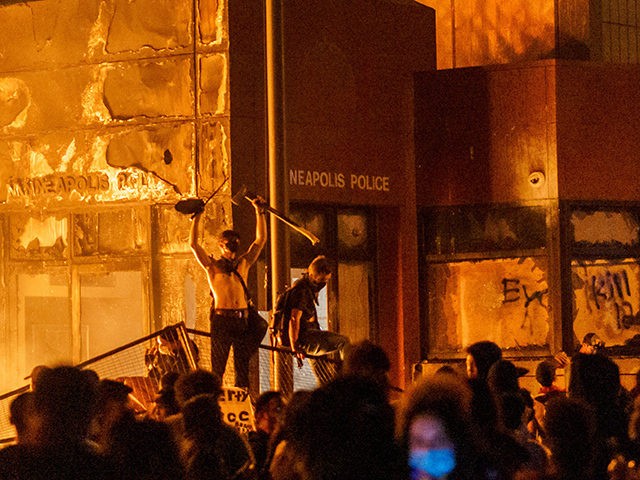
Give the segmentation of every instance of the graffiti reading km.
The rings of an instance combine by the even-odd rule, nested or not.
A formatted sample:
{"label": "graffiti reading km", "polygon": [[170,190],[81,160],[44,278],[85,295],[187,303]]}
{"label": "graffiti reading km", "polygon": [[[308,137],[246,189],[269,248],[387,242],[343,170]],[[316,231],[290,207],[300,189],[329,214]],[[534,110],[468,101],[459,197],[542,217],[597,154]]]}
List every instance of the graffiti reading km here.
{"label": "graffiti reading km", "polygon": [[614,273],[607,270],[602,274],[591,276],[589,285],[590,295],[598,310],[604,307],[607,302],[612,302],[615,310],[617,325],[619,329],[623,328],[628,329],[634,325],[640,325],[640,311],[634,314],[632,305],[627,299],[631,297],[631,293],[628,275],[625,269]]}

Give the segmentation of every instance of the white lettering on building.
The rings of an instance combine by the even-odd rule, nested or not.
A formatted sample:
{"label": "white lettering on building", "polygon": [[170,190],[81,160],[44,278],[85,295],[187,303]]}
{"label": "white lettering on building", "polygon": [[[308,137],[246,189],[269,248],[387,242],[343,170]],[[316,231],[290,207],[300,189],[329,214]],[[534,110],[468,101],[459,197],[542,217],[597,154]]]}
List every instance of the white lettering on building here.
{"label": "white lettering on building", "polygon": [[321,171],[298,169],[289,169],[289,184],[299,186],[326,188],[337,188],[341,189],[348,188],[353,190],[383,192],[390,192],[390,179],[388,176],[357,174],[347,174],[340,172]]}

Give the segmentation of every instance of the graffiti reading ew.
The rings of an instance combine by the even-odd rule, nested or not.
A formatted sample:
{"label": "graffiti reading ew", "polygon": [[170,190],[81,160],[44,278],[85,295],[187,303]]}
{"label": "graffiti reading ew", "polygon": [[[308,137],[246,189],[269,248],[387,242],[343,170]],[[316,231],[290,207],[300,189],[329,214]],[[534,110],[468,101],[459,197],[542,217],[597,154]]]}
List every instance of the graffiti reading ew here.
{"label": "graffiti reading ew", "polygon": [[[533,330],[533,326],[528,317],[528,308],[532,301],[537,301],[541,307],[546,307],[543,302],[543,296],[548,294],[548,289],[534,291],[531,295],[528,294],[526,285],[522,284],[521,287],[524,298],[524,316],[520,328],[523,329],[528,325],[531,332]],[[514,278],[503,278],[501,282],[503,286],[503,304],[518,302],[521,299],[520,294],[520,279]]]}
{"label": "graffiti reading ew", "polygon": [[[503,304],[507,303],[518,302],[520,298],[520,280],[511,278],[502,278],[503,292]],[[525,309],[535,300],[537,300],[541,306],[545,306],[542,300],[544,295],[548,294],[548,289],[534,291],[531,295],[528,294],[526,285],[523,284],[521,288],[525,299],[524,304]]]}

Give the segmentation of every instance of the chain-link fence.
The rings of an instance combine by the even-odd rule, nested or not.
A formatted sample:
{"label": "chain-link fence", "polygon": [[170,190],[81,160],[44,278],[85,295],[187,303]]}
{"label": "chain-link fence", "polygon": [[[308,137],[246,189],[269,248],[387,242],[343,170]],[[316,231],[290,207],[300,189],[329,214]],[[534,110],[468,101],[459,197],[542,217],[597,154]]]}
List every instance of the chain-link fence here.
{"label": "chain-link fence", "polygon": [[[100,378],[115,379],[123,382],[131,387],[137,410],[142,412],[152,407],[155,396],[159,389],[159,381],[165,373],[172,371],[183,373],[199,368],[211,370],[211,348],[210,333],[203,331],[188,329],[181,323],[166,328],[82,363],[78,367],[95,371]],[[305,359],[300,366],[290,350],[270,346],[269,335],[265,335],[257,356],[251,361],[251,384],[250,393],[254,401],[261,392],[274,389],[279,390],[288,395],[297,390],[312,390],[320,383],[325,383],[335,376],[338,362],[330,358]],[[29,390],[29,384],[0,396],[0,444],[13,441],[15,431],[9,420],[11,402],[21,393]],[[234,386],[233,349],[230,354],[223,380],[223,385]]]}

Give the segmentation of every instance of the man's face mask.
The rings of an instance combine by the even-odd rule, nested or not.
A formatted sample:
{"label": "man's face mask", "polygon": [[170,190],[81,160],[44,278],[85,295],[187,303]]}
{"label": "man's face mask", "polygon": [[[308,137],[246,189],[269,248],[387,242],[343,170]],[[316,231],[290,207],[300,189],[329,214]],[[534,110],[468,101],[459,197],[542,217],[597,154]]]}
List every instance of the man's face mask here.
{"label": "man's face mask", "polygon": [[324,288],[327,284],[327,281],[330,277],[330,275],[320,275],[316,276],[311,276],[310,280],[316,292],[318,292]]}
{"label": "man's face mask", "polygon": [[223,243],[224,245],[230,252],[235,253],[238,251],[239,247],[239,241],[238,239],[235,239],[231,240],[227,240]]}
{"label": "man's face mask", "polygon": [[322,290],[326,285],[326,282],[313,282],[314,288],[318,291]]}
{"label": "man's face mask", "polygon": [[409,466],[411,470],[411,476],[412,480],[418,480],[423,477],[421,472],[437,479],[443,478],[452,472],[456,466],[455,453],[453,448],[444,448],[440,449],[436,449],[420,450],[410,453],[409,460]]}

